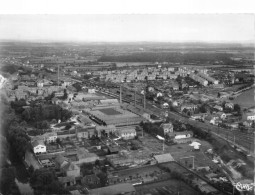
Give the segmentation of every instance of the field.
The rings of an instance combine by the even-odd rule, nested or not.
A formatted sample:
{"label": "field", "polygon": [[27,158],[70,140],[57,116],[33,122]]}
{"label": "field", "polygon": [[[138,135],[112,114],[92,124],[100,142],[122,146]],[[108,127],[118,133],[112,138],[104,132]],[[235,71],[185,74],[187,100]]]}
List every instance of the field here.
{"label": "field", "polygon": [[101,111],[103,113],[107,115],[117,115],[121,114],[121,113],[111,108],[106,108],[98,110]]}
{"label": "field", "polygon": [[136,193],[138,195],[143,195],[147,194],[158,195],[164,194],[168,195],[172,194],[187,195],[194,195],[199,193],[195,191],[195,190],[184,183],[180,181],[174,179],[170,179],[166,181],[163,181],[147,184],[136,186],[135,185]]}

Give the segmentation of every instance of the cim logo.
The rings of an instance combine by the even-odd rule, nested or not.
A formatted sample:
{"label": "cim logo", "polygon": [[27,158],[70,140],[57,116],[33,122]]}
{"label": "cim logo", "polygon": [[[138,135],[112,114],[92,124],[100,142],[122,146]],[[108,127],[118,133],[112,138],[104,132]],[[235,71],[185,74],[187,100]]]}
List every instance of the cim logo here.
{"label": "cim logo", "polygon": [[234,183],[233,186],[239,191],[252,191],[255,185],[254,183],[245,183],[237,182],[239,183]]}

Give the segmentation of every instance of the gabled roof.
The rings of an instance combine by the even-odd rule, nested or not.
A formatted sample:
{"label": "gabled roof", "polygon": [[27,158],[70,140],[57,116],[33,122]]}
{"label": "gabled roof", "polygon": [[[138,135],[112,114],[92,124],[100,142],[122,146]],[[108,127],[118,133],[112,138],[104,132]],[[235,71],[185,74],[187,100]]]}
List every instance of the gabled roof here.
{"label": "gabled roof", "polygon": [[90,175],[88,175],[84,176],[83,180],[87,181],[88,180],[95,181],[99,181],[100,180],[99,177],[98,177],[94,174]]}
{"label": "gabled roof", "polygon": [[162,122],[161,127],[165,129],[166,128],[172,128],[173,127],[172,123],[165,123],[163,124]]}
{"label": "gabled roof", "polygon": [[69,160],[65,157],[61,155],[59,155],[55,158],[55,162],[59,165],[61,165],[64,161],[68,161]]}
{"label": "gabled roof", "polygon": [[36,140],[31,143],[33,147],[35,147],[39,145],[45,146],[44,142],[41,140]]}
{"label": "gabled roof", "polygon": [[69,171],[78,170],[81,169],[75,164],[71,162],[68,163],[61,168],[65,171]]}

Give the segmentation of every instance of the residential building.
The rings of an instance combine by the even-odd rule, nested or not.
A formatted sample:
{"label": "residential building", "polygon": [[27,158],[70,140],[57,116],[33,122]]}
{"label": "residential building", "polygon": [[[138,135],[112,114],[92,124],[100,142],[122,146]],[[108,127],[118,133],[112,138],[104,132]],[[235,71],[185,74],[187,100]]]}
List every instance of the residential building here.
{"label": "residential building", "polygon": [[226,102],[228,103],[225,103],[225,108],[235,109],[234,108],[234,104],[230,102]]}
{"label": "residential building", "polygon": [[173,127],[172,123],[162,123],[160,127],[162,127],[164,132],[164,134],[172,133],[173,131]]}
{"label": "residential building", "polygon": [[251,120],[251,121],[255,120],[255,112],[247,112],[243,114],[243,119],[246,120]]}
{"label": "residential building", "polygon": [[100,178],[98,177],[94,174],[90,175],[86,175],[82,178],[81,182],[83,185],[90,186],[100,187]]}
{"label": "residential building", "polygon": [[130,139],[134,139],[136,135],[136,131],[134,127],[127,127],[123,128],[117,129],[116,133],[122,138],[126,140]]}
{"label": "residential building", "polygon": [[42,136],[44,136],[44,141],[46,141],[48,143],[56,142],[57,137],[57,133],[55,132],[51,132],[53,133],[46,133]]}
{"label": "residential building", "polygon": [[31,143],[32,145],[33,152],[36,154],[46,153],[46,146],[42,140],[36,140]]}
{"label": "residential building", "polygon": [[219,81],[215,79],[208,75],[201,72],[200,72],[196,75],[198,75],[203,78],[212,83],[216,85],[219,84]]}
{"label": "residential building", "polygon": [[65,174],[69,177],[73,176],[74,177],[79,177],[80,175],[80,167],[75,164],[72,162],[68,162],[68,163],[62,166],[60,170],[65,173],[67,173]]}
{"label": "residential building", "polygon": [[219,111],[223,111],[223,107],[218,105],[215,105],[214,108],[215,109]]}
{"label": "residential building", "polygon": [[96,128],[93,126],[86,126],[78,125],[80,126],[76,126],[76,135],[79,140],[82,140],[80,139],[84,138],[88,139],[94,136],[97,136],[98,135],[96,131]]}

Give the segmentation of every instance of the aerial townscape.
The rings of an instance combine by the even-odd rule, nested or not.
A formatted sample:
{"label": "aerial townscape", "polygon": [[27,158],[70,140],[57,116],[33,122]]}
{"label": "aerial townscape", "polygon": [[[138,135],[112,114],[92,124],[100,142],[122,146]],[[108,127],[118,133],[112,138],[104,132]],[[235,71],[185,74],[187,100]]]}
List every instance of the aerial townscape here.
{"label": "aerial townscape", "polygon": [[245,181],[252,182],[253,176],[255,110],[254,103],[254,71],[251,46],[228,44],[212,45],[208,44],[194,45],[190,44],[183,50],[183,44],[158,44],[154,43],[128,44],[103,44],[1,42],[1,119],[2,124],[1,139],[1,194],[103,194],[111,195],[124,194],[184,194],[241,194],[234,186],[236,182]]}
{"label": "aerial townscape", "polygon": [[[179,14],[172,15],[136,14],[83,15],[76,13],[72,15],[37,14],[33,15],[0,15],[0,195],[255,195],[255,166],[254,140],[255,134],[255,117],[254,78],[255,74],[254,15],[244,14]],[[75,9],[90,9],[90,5],[78,6],[74,0]],[[122,5],[136,7],[137,3],[129,2]],[[53,10],[53,2],[42,3]],[[21,7],[27,7],[33,11],[27,4],[17,3]],[[58,1],[58,9],[65,3]],[[102,7],[107,10],[100,2],[96,8]],[[38,3],[38,8],[43,9]]]}

